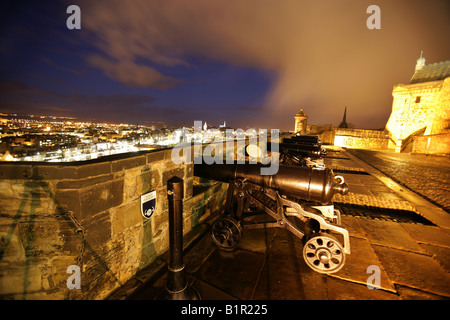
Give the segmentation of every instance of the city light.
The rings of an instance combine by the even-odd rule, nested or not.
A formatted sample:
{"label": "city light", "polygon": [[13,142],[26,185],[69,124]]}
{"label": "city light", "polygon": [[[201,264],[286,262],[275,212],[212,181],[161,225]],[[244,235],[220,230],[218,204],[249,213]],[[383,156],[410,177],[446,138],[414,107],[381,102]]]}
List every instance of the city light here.
{"label": "city light", "polygon": [[[153,126],[142,126],[123,123],[119,124],[86,122],[71,118],[69,122],[67,117],[43,116],[8,114],[1,113],[0,118],[0,161],[55,162],[68,162],[92,160],[111,155],[136,152],[161,148],[171,147],[181,142],[192,143],[207,143],[225,140],[225,123],[217,127],[208,126],[206,122],[202,125],[202,129],[198,133],[192,128],[168,128],[165,124],[159,128]],[[243,134],[247,137],[256,137],[256,130],[247,132],[235,132],[237,137]]]}

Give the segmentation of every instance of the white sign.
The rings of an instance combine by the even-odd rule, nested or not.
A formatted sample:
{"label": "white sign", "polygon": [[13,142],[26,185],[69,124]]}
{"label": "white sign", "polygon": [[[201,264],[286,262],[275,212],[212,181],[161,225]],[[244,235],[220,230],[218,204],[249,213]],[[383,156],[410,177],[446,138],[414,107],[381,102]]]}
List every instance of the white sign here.
{"label": "white sign", "polygon": [[156,206],[156,190],[151,192],[150,192],[141,196],[141,212],[144,217],[145,218],[150,219],[155,210]]}

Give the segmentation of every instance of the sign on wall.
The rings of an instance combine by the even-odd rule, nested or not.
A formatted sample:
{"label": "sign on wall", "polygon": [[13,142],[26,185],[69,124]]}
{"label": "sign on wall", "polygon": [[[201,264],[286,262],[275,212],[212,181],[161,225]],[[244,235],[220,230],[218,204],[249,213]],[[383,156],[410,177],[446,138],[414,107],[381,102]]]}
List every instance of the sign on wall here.
{"label": "sign on wall", "polygon": [[145,219],[146,218],[151,218],[151,217],[155,210],[156,206],[156,190],[150,192],[143,195],[141,195],[141,212]]}

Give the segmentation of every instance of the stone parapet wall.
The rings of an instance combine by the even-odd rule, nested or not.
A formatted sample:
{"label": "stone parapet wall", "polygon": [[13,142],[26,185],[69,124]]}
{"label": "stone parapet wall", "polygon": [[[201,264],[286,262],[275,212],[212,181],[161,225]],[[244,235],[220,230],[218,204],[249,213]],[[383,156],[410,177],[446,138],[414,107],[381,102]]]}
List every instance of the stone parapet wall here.
{"label": "stone parapet wall", "polygon": [[389,148],[389,132],[382,130],[353,129],[346,129],[336,128],[334,136],[334,145],[336,146],[359,149],[380,149],[385,150]]}
{"label": "stone parapet wall", "polygon": [[[138,271],[147,266],[169,248],[167,180],[174,176],[184,179],[185,189],[183,207],[185,233],[212,213],[223,207],[226,196],[227,184],[215,183],[201,193],[194,196],[193,164],[175,165],[171,159],[171,149],[106,157],[102,160],[63,164],[57,163],[0,163],[0,299],[103,299],[133,276]],[[141,215],[141,195],[155,190],[157,195],[156,208],[150,220]],[[66,282],[73,273],[66,273],[69,266],[80,267],[81,289],[69,289]]]}
{"label": "stone parapet wall", "polygon": [[414,137],[412,149],[412,153],[432,154],[445,155],[450,155],[450,133],[446,133],[444,134],[433,135],[425,136],[418,136]]}
{"label": "stone parapet wall", "polygon": [[385,130],[376,130],[364,129],[342,128],[335,128],[335,135],[342,136],[350,136],[362,138],[369,138],[384,139],[389,138],[389,132]]}

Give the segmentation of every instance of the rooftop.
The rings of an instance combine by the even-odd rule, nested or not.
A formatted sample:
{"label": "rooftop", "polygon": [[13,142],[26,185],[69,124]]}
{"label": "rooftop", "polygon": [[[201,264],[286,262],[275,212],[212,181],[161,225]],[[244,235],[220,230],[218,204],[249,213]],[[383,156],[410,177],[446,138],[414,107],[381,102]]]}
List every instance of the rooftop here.
{"label": "rooftop", "polygon": [[450,60],[447,61],[425,65],[416,71],[410,81],[409,84],[421,83],[425,82],[443,80],[450,76]]}

